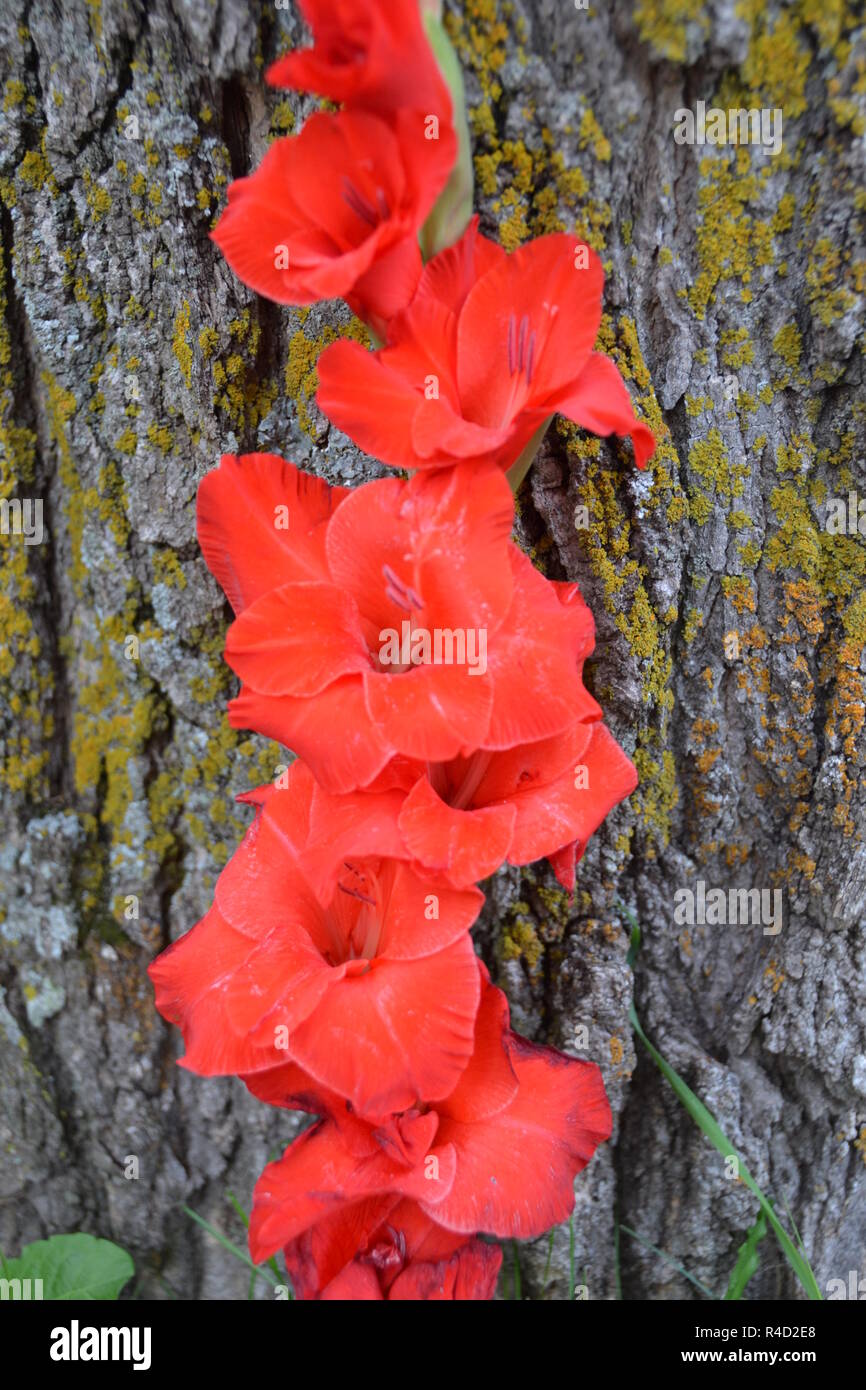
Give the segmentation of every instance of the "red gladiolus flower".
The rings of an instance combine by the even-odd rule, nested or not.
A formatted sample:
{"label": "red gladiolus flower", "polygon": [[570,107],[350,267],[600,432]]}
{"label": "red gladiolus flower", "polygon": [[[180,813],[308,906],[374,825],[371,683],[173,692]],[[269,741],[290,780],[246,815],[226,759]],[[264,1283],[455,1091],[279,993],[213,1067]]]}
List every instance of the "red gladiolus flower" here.
{"label": "red gladiolus flower", "polygon": [[611,1114],[598,1067],[526,1041],[510,1031],[507,1002],[479,962],[482,986],[472,1057],[451,1095],[422,1112],[415,1109],[376,1127],[348,1114],[335,1098],[317,1090],[298,1068],[291,1066],[244,1079],[261,1100],[323,1112],[326,1117],[290,1145],[281,1159],[267,1167],[255,1188],[249,1247],[257,1263],[285,1245],[288,1267],[308,1291],[322,1292],[352,1261],[377,1249],[383,1225],[391,1226],[393,1251],[412,1245],[419,1215],[404,1204],[416,1203],[424,1217],[448,1233],[472,1238],[478,1231],[501,1237],[531,1238],[566,1219],[574,1204],[573,1181],[611,1131]]}
{"label": "red gladiolus flower", "polygon": [[[327,1219],[286,1248],[287,1267],[296,1295],[303,1300],[319,1298],[324,1301],[444,1301],[481,1301],[493,1298],[502,1261],[501,1248],[496,1244],[452,1234],[435,1225],[414,1201],[373,1198],[366,1210],[347,1221],[342,1214],[331,1234],[326,1233]],[[322,1288],[317,1261],[322,1259],[323,1241],[348,1239],[348,1251],[355,1256]],[[358,1217],[365,1234],[365,1249],[357,1254]],[[370,1232],[370,1218],[383,1212],[380,1228]]]}
{"label": "red gladiolus flower", "polygon": [[[491,466],[418,475],[408,482],[382,479],[352,490],[320,521],[329,504],[321,491],[311,492],[285,536],[260,547],[260,537],[274,520],[273,499],[292,465],[229,459],[201,485],[199,497],[199,538],[213,574],[226,578],[233,601],[248,602],[229,631],[225,656],[244,684],[229,710],[232,722],[276,738],[305,758],[317,779],[334,793],[368,785],[395,755],[436,763],[484,750],[497,751],[566,733],[576,719],[597,718],[600,712],[581,682],[578,665],[592,621],[572,585],[565,595],[542,577],[509,539],[514,503],[503,475]],[[236,500],[242,494],[257,512],[241,530],[237,526]],[[269,588],[261,592],[265,554],[275,560]],[[254,502],[260,476],[271,465],[274,475]],[[287,489],[287,504],[302,491],[296,480]]]}
{"label": "red gladiolus flower", "polygon": [[291,51],[270,66],[266,78],[271,85],[315,92],[334,101],[387,116],[407,107],[438,116],[441,125],[451,121],[451,100],[422,25],[418,0],[298,0],[299,7],[314,36],[314,47]]}
{"label": "red gladiolus flower", "polygon": [[459,243],[435,256],[425,268],[412,303],[390,323],[387,346],[374,354],[343,340],[332,345],[320,356],[318,404],[326,415],[368,453],[391,465],[417,469],[491,460],[507,471],[545,422],[557,413],[598,434],[631,435],[637,464],[642,468],[656,446],[651,430],[635,417],[629,394],[612,360],[592,350],[600,327],[603,272],[597,255],[571,235],[557,234],[533,240],[510,254],[478,233],[476,217]]}
{"label": "red gladiolus flower", "polygon": [[347,1100],[358,1114],[380,1116],[449,1094],[471,1055],[479,989],[476,959],[468,932],[484,900],[478,889],[457,892],[443,878],[415,873],[396,830],[395,792],[330,798],[317,787],[307,768],[296,762],[289,771],[286,790],[263,789],[245,798],[259,804],[258,813],[243,842],[218,879],[214,906],[193,930],[163,953],[150,967],[159,1012],[182,1029],[187,1049],[182,1065],[203,1075],[254,1072],[293,1059],[319,1084]]}
{"label": "red gladiolus flower", "polygon": [[636,769],[602,722],[585,718],[577,720],[562,735],[495,753],[480,751],[469,758],[421,768],[416,764],[395,764],[374,786],[396,779],[409,788],[398,822],[406,844],[420,865],[441,871],[458,887],[484,879],[506,861],[521,866],[548,857],[561,884],[570,891],[575,887],[575,868],[590,837],[613,808],[637,787]]}
{"label": "red gladiolus flower", "polygon": [[355,110],[311,115],[298,136],[275,139],[256,172],[230,185],[228,204],[212,235],[240,279],[265,297],[288,305],[340,297],[382,337],[388,320],[411,300],[422,268],[417,235],[447,181],[456,157],[456,138],[450,124],[440,127],[437,138],[427,138],[423,112],[401,109],[387,122],[370,113]]}
{"label": "red gladiolus flower", "polygon": [[[394,759],[368,789],[378,791],[398,787],[408,793],[399,813],[399,827],[407,846],[420,865],[443,872],[457,888],[488,877],[506,861],[519,866],[547,857],[562,885],[571,892],[575,885],[575,868],[590,838],[612,808],[631,793],[637,784],[637,770],[600,720],[601,710],[592,702],[561,735],[499,751],[480,750],[448,762],[423,764],[404,758]],[[575,584],[553,583],[562,603],[573,603],[585,620],[584,638],[575,651],[578,673],[593,647],[594,625]]]}

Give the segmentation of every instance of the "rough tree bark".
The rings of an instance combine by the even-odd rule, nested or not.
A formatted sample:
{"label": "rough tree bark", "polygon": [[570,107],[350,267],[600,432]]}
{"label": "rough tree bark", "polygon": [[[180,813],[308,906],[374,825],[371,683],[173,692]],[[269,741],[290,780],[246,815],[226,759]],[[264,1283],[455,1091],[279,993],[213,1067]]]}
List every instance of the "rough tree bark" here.
{"label": "rough tree bark", "polygon": [[[781,1211],[790,1207],[820,1282],[866,1269],[866,1055],[863,996],[866,867],[862,831],[866,540],[826,530],[828,499],[866,493],[863,459],[865,30],[853,4],[665,0],[574,6],[570,0],[448,0],[450,27],[467,76],[483,229],[511,247],[542,231],[574,227],[602,251],[608,273],[603,337],[662,444],[646,477],[613,444],[555,427],[519,499],[519,537],[548,575],[579,580],[598,622],[591,682],[615,733],[639,763],[641,787],[591,843],[571,905],[545,870],[503,872],[492,884],[480,942],[524,1032],[600,1061],[616,1114],[615,1136],[577,1183],[576,1267],[592,1298],[616,1296],[615,1222],[629,1225],[714,1289],[722,1291],[757,1204],[703,1139],[634,1039],[627,1018],[633,995],[646,1031],[715,1113]],[[360,482],[378,471],[320,416],[313,401],[317,353],[351,321],[340,307],[282,311],[236,282],[207,236],[229,180],[258,163],[270,137],[290,131],[312,103],[264,89],[262,64],[302,32],[294,13],[252,0],[2,0],[2,48],[2,496],[43,500],[44,541],[1,535],[0,653],[3,832],[0,849],[0,1247],[75,1228],[114,1238],[135,1254],[143,1296],[243,1297],[248,1275],[181,1212],[185,1202],[241,1240],[225,1190],[247,1203],[256,1173],[293,1131],[231,1081],[193,1078],[173,1065],[179,1042],[155,1015],[144,967],[159,948],[195,923],[246,821],[232,795],[274,774],[280,750],[228,730],[222,710],[232,685],[219,657],[227,612],[194,542],[194,489],[222,451],[275,449],[335,481]],[[676,144],[673,113],[698,101],[784,111],[784,152]],[[782,890],[784,927],[678,925],[673,895],[698,884]],[[626,1299],[695,1296],[672,1267],[623,1234],[620,1275]],[[521,1250],[525,1293],[568,1297],[568,1230],[558,1231],[546,1280],[547,1239]],[[770,1238],[749,1296],[797,1296],[790,1272]],[[645,934],[634,977],[626,962],[629,927],[620,903],[637,914]]]}

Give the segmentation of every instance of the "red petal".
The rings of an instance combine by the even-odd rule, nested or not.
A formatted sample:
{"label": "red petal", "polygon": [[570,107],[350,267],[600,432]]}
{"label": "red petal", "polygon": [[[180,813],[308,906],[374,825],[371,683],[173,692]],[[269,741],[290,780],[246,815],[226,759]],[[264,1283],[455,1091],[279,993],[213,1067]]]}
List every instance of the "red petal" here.
{"label": "red petal", "polygon": [[271,1067],[288,1055],[287,1050],[277,1043],[282,1036],[293,1034],[316,1010],[342,977],[345,967],[330,967],[322,957],[317,946],[299,930],[291,930],[287,922],[282,931],[272,933],[249,952],[244,961],[227,978],[216,981],[213,987],[223,998],[225,1019],[230,1027],[259,1046],[262,1054],[257,1068],[247,1061],[235,1069],[241,1072]]}
{"label": "red petal", "polygon": [[412,507],[420,589],[424,602],[422,617],[429,626],[482,628],[491,633],[502,621],[510,604],[514,586],[509,559],[511,548],[509,538],[514,518],[514,500],[506,480],[495,467],[471,469],[457,468],[440,473],[419,475],[408,485],[406,505]]}
{"label": "red petal", "polygon": [[578,585],[574,583],[561,581],[551,581],[551,585],[567,615],[569,620],[569,640],[576,661],[581,661],[590,655],[594,649],[595,641],[595,626],[591,611],[584,601]]}
{"label": "red petal", "polygon": [[356,343],[340,341],[327,348],[318,361],[319,386],[316,401],[322,412],[366,453],[394,466],[414,466],[410,441],[411,424],[419,403],[417,385],[392,367],[384,354],[371,353]]}
{"label": "red petal", "polygon": [[388,627],[399,628],[408,611],[387,597],[389,571],[422,602],[411,610],[413,625],[429,629],[493,629],[503,620],[513,592],[508,543],[515,507],[508,483],[494,467],[476,470],[467,468],[414,477],[408,484],[392,479],[373,482],[355,490],[338,509],[327,529],[327,555],[332,580],[351,591],[363,616],[375,632]]}
{"label": "red petal", "polygon": [[[329,486],[324,480],[299,470],[295,465],[269,453],[242,456],[224,455],[218,468],[207,475],[199,486],[197,500],[198,537],[207,565],[224,590],[236,614],[281,583],[327,578],[323,524],[349,489]],[[285,517],[282,508],[288,509],[288,530],[280,524]]]}
{"label": "red petal", "polygon": [[[405,203],[411,211],[411,226],[409,214],[404,215],[405,231],[419,231],[449,179],[457,158],[458,140],[451,119],[451,99],[444,81],[441,87],[441,102],[437,102],[438,108],[420,108],[414,103],[409,103],[389,118],[388,125],[394,129],[401,153],[407,188]],[[429,115],[440,115],[438,138],[430,138]],[[442,111],[447,108],[447,117],[442,119]]]}
{"label": "red petal", "polygon": [[[230,185],[227,206],[212,236],[241,280],[266,297],[284,303],[306,303],[349,294],[376,259],[412,230],[412,219],[405,216],[406,180],[401,143],[386,123],[367,113],[342,111],[337,114],[313,113],[298,136],[275,139],[255,173]],[[350,179],[363,199],[380,188],[391,212],[388,219],[371,226],[344,195],[344,179]],[[281,264],[287,252],[288,266]]]}
{"label": "red petal", "polygon": [[[418,1259],[427,1262],[433,1262],[449,1257],[464,1244],[464,1238],[437,1225],[421,1208],[415,1200],[401,1199],[393,1207],[387,1216],[387,1226],[402,1236],[405,1242],[407,1259],[412,1260]],[[375,1242],[375,1232],[371,1238]]]}
{"label": "red petal", "polygon": [[245,686],[229,706],[229,722],[235,727],[250,728],[291,748],[309,765],[316,778],[330,791],[338,793],[366,786],[379,774],[396,751],[373,725],[367,711],[362,681],[356,677],[350,676],[336,681],[313,698],[266,697]]}
{"label": "red petal", "polygon": [[[502,1260],[499,1246],[447,1232],[428,1218],[415,1201],[388,1196],[374,1198],[348,1205],[325,1218],[284,1247],[286,1266],[297,1296],[302,1299],[362,1299],[385,1296],[399,1299],[442,1298],[445,1286],[449,1297],[461,1300],[492,1298]],[[405,1267],[393,1272],[386,1268],[377,1272],[368,1253],[381,1241],[401,1236],[405,1245]]]}
{"label": "red petal", "polygon": [[482,462],[494,462],[498,468],[510,466],[535,430],[536,424],[525,411],[527,422],[524,426],[523,416],[517,424],[508,418],[501,427],[486,426],[468,419],[445,399],[422,401],[412,423],[411,441],[414,453],[419,457],[420,466],[439,468],[466,461],[481,467]]}
{"label": "red petal", "polygon": [[[233,1019],[227,998],[232,980],[242,971],[255,945],[250,938],[227,922],[214,906],[195,927],[150,965],[149,974],[155,988],[157,1007],[166,1019],[180,1027],[187,1048],[180,1065],[203,1075],[223,1075],[272,1067],[285,1060],[285,1053],[277,1049],[273,1035],[258,1042],[251,1037],[243,1023]],[[309,1001],[298,1000],[299,1011]]]}
{"label": "red petal", "polygon": [[322,1085],[348,1098],[357,1113],[377,1117],[407,1109],[420,1100],[433,1101],[451,1092],[471,1054],[479,991],[476,959],[468,933],[448,948],[419,962],[375,960],[368,971],[339,981],[329,990],[313,1014],[290,1038],[290,1056]]}
{"label": "red petal", "polygon": [[385,337],[390,319],[405,308],[415,293],[422,268],[422,259],[417,235],[413,231],[376,258],[371,266],[356,282],[351,292],[346,295],[347,302],[354,313],[370,326],[380,339]]}
{"label": "red petal", "polygon": [[[580,858],[588,840],[613,807],[633,792],[638,783],[637,770],[604,724],[597,723],[592,726],[591,742],[579,761],[587,770],[587,786],[575,788],[575,766],[549,787],[543,801],[552,831],[565,837],[559,853],[551,857],[551,864],[561,884],[571,892],[575,883],[575,854]],[[525,842],[515,837],[523,852],[537,848],[537,840],[531,835]],[[533,806],[533,820],[540,821],[540,808]]]}
{"label": "red petal", "polygon": [[227,632],[225,658],[243,681],[262,696],[315,696],[342,676],[366,671],[371,665],[353,597],[334,584],[314,583],[285,584],[264,594],[240,614]]}
{"label": "red petal", "polygon": [[[428,1154],[437,1159],[438,1178],[427,1179],[423,1159],[410,1167],[384,1148],[366,1158],[360,1158],[345,1146],[337,1129],[328,1121],[318,1124],[295,1140],[280,1160],[268,1165],[255,1187],[249,1234],[251,1256],[257,1264],[324,1218],[334,1214],[347,1204],[380,1195],[403,1195],[415,1198],[448,1192],[453,1181],[455,1159],[453,1149],[437,1144]],[[424,1116],[432,1122],[428,1129],[430,1145],[435,1133],[435,1115]]]}
{"label": "red petal", "polygon": [[488,665],[495,687],[489,731],[482,745],[488,749],[500,750],[562,734],[576,719],[599,719],[601,710],[582,684],[574,654],[585,620],[582,607],[563,605],[555,587],[533,568],[531,561],[514,547],[511,553],[516,582],[512,607],[504,624],[488,644]]}
{"label": "red petal", "polygon": [[355,489],[347,500],[351,510],[345,521],[328,532],[325,542],[332,581],[352,594],[360,611],[371,650],[378,648],[380,630],[398,624],[406,614],[389,595],[388,571],[393,571],[401,584],[413,588],[415,580],[412,541],[401,513],[407,485],[392,477],[370,483]]}
{"label": "red petal", "polygon": [[414,1262],[405,1268],[390,1287],[387,1297],[392,1300],[469,1301],[489,1300],[493,1298],[502,1261],[501,1249],[496,1245],[474,1240],[462,1245],[458,1251],[447,1259],[434,1263]]}
{"label": "red petal", "polygon": [[445,804],[432,788],[427,777],[422,777],[405,800],[400,816],[400,828],[410,851],[420,862],[430,868],[445,870],[456,886],[465,886],[484,879],[501,866],[508,854],[516,817],[515,808],[505,805],[488,807],[477,810],[456,810]]}
{"label": "red petal", "polygon": [[436,389],[442,398],[457,401],[454,380],[453,314],[433,300],[413,315],[419,323],[419,335],[372,354],[359,345],[343,341],[332,344],[318,359],[319,384],[316,400],[321,410],[368,454],[396,467],[417,466],[411,443],[412,421],[425,400],[425,391]]}
{"label": "red petal", "polygon": [[585,752],[591,737],[591,723],[575,720],[563,734],[551,738],[524,744],[490,755],[488,765],[473,797],[473,805],[482,805],[505,800],[518,806],[531,803],[536,789],[542,789],[566,772],[578,756]]}
{"label": "red petal", "polygon": [[382,1301],[383,1297],[377,1276],[372,1266],[354,1262],[345,1267],[323,1290],[320,1296],[322,1301]]}
{"label": "red petal", "polygon": [[479,218],[476,213],[472,218],[460,240],[433,257],[424,268],[415,300],[392,327],[393,338],[401,340],[416,328],[418,312],[428,298],[439,302],[456,315],[460,313],[468,295],[478,281],[489,272],[505,263],[508,255],[499,244],[483,236],[479,230]]}
{"label": "red petal", "polygon": [[493,696],[487,676],[473,677],[467,667],[422,664],[398,676],[369,671],[364,676],[365,698],[370,717],[393,748],[406,756],[424,761],[448,761],[467,747],[476,747],[486,742]]}
{"label": "red petal", "polygon": [[[588,264],[584,270],[576,268],[576,249],[583,245],[565,233],[538,238],[517,249],[498,267],[484,275],[469,294],[460,317],[458,336],[458,377],[464,414],[477,423],[499,428],[514,418],[526,406],[539,405],[554,393],[564,391],[583,368],[595,342],[601,318],[601,298],[604,276],[599,258],[587,248]],[[533,332],[532,361],[530,366],[530,346]]]}
{"label": "red petal", "polygon": [[313,795],[308,829],[303,852],[304,875],[324,904],[333,896],[335,878],[346,859],[370,856],[397,859],[407,858],[397,820],[405,797],[400,791],[343,793],[339,796],[330,795],[317,784]]}
{"label": "red petal", "polygon": [[567,1218],[574,1205],[573,1181],[611,1131],[611,1114],[599,1068],[595,1064],[574,1060],[551,1048],[534,1045],[512,1034],[508,1046],[520,1088],[510,1104],[486,1121],[468,1124],[449,1118],[442,1105],[437,1142],[452,1142],[457,1152],[457,1170],[451,1193],[433,1208],[421,1202],[435,1221],[454,1231],[483,1231],[503,1237],[534,1238]]}
{"label": "red petal", "polygon": [[522,745],[494,756],[488,772],[476,795],[477,801],[505,796],[515,812],[516,820],[509,853],[509,862],[516,864],[532,863],[575,838],[571,827],[585,815],[586,791],[582,795],[574,788],[576,768],[584,763],[595,723],[576,721],[561,735],[534,743]]}
{"label": "red petal", "polygon": [[458,1254],[460,1265],[454,1295],[456,1300],[491,1300],[494,1295],[503,1259],[502,1250],[498,1245],[479,1241],[473,1241]]}
{"label": "red petal", "polygon": [[348,1113],[345,1098],[320,1086],[295,1062],[285,1062],[278,1066],[239,1076],[251,1094],[264,1103],[281,1108],[302,1110],[307,1113],[329,1117],[337,1123]]}
{"label": "red petal", "polygon": [[472,1057],[453,1092],[437,1107],[441,1116],[466,1124],[486,1121],[509,1106],[517,1095],[518,1083],[507,1044],[510,1037],[508,1001],[502,991],[492,985],[487,968],[479,961],[478,966],[481,985],[481,997],[475,1027],[475,1039]]}
{"label": "red petal", "polygon": [[422,878],[409,866],[384,864],[380,876],[385,897],[384,914],[377,956],[391,960],[415,960],[434,954],[450,945],[471,928],[484,904],[483,894],[473,886],[456,889],[440,876],[429,875]]}
{"label": "red petal", "polygon": [[450,99],[422,26],[416,0],[303,0],[299,6],[315,36],[315,47],[291,51],[271,66],[266,75],[269,84],[314,92],[338,102],[344,102],[388,115],[410,105],[450,122]]}
{"label": "red petal", "polygon": [[284,1252],[287,1270],[297,1296],[301,1299],[314,1299],[351,1264],[358,1252],[366,1249],[371,1238],[386,1221],[392,1209],[403,1204],[397,1195],[386,1195],[371,1198],[341,1207],[331,1215],[325,1217],[286,1245]]}
{"label": "red petal", "polygon": [[557,399],[555,405],[556,411],[586,429],[603,436],[614,433],[621,437],[632,436],[636,465],[642,469],[655,450],[656,441],[649,427],[636,418],[629,393],[615,365],[609,358],[594,352],[580,374]]}

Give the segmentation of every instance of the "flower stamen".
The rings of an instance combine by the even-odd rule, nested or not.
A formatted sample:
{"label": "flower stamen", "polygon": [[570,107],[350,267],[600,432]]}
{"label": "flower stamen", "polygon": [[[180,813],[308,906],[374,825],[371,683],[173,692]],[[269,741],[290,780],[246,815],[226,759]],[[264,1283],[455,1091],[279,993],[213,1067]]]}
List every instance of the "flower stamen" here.
{"label": "flower stamen", "polygon": [[[373,228],[379,224],[380,218],[375,207],[364,197],[348,177],[344,175],[342,182],[342,197],[352,211],[363,221]],[[384,197],[379,189],[379,194]]]}
{"label": "flower stamen", "polygon": [[385,564],[382,569],[386,584],[386,597],[398,606],[408,613],[423,608],[423,600],[414,590],[404,583],[390,566]]}

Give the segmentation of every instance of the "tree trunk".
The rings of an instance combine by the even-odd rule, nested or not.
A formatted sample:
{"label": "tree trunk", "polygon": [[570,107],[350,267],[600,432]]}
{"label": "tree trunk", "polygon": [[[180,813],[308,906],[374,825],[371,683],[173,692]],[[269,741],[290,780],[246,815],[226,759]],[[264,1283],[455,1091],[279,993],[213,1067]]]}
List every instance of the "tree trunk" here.
{"label": "tree trunk", "polygon": [[[866,1268],[866,1048],[863,1004],[866,871],[862,829],[866,542],[855,526],[864,479],[864,28],[840,6],[643,1],[578,8],[566,0],[447,0],[450,29],[467,78],[482,229],[512,249],[530,235],[574,228],[601,251],[607,273],[602,339],[660,441],[654,464],[640,476],[625,448],[555,425],[519,497],[518,538],[548,576],[578,580],[597,620],[598,641],[588,678],[613,731],[637,762],[642,784],[590,843],[571,903],[545,868],[503,871],[491,884],[479,941],[523,1033],[600,1062],[615,1111],[615,1134],[576,1183],[575,1280],[593,1297],[659,1299],[699,1296],[678,1271],[621,1228],[628,1227],[721,1294],[758,1203],[695,1126],[631,1031],[632,999],[648,1036],[713,1112],[782,1217],[795,1220],[820,1286]],[[228,728],[223,710],[233,684],[220,656],[228,611],[196,548],[195,487],[224,451],[275,450],[333,481],[355,484],[383,472],[326,422],[314,404],[316,355],[351,321],[345,308],[278,309],[243,288],[208,237],[229,181],[254,167],[272,136],[289,133],[313,103],[265,88],[262,66],[302,31],[295,13],[249,0],[5,0],[1,13],[3,310],[0,496],[30,500],[31,535],[0,535],[0,737],[4,831],[0,855],[0,1248],[78,1228],[114,1239],[134,1253],[142,1297],[245,1297],[249,1274],[182,1212],[186,1203],[244,1244],[227,1191],[248,1207],[254,1177],[293,1134],[293,1118],[255,1103],[237,1080],[196,1078],[175,1067],[179,1039],[156,1015],[144,968],[157,951],[196,922],[249,817],[234,794],[274,776],[283,752]],[[697,104],[783,111],[783,151],[676,143],[675,112]],[[569,1229],[519,1249],[524,1296],[569,1298]],[[764,889],[782,919],[684,921],[684,891]],[[802,1296],[771,1235],[748,1297]],[[626,907],[640,922],[644,939],[632,973]],[[845,499],[845,530],[827,529],[832,498]]]}

